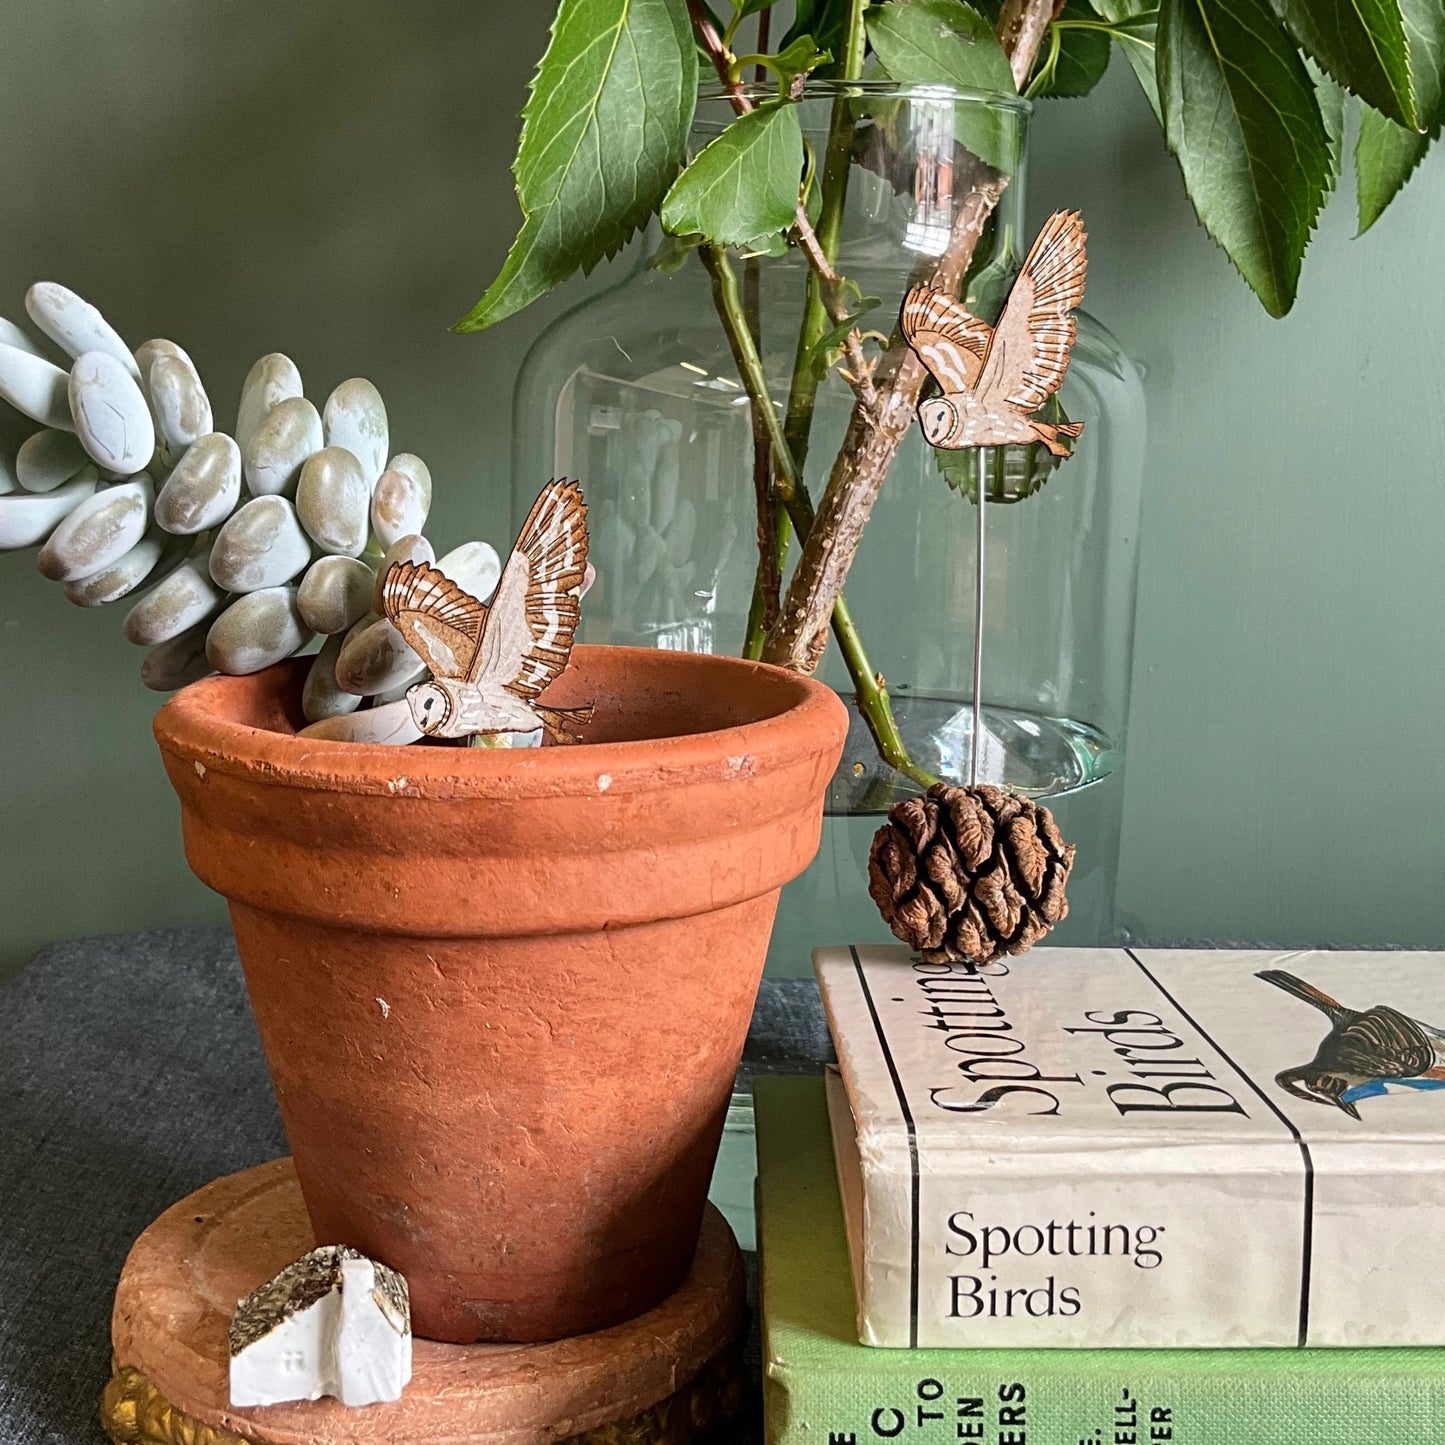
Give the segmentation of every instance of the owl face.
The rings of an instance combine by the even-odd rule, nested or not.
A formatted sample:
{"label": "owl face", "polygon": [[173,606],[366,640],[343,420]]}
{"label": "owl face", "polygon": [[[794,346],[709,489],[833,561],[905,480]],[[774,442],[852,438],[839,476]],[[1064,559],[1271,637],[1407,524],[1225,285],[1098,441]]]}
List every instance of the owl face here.
{"label": "owl face", "polygon": [[935,397],[923,402],[919,408],[919,418],[926,438],[930,445],[945,447],[950,445],[960,425],[960,418],[954,404],[945,398]]}
{"label": "owl face", "polygon": [[436,681],[428,681],[411,688],[406,695],[410,711],[415,724],[424,734],[435,735],[445,726],[453,711],[453,700],[449,691]]}

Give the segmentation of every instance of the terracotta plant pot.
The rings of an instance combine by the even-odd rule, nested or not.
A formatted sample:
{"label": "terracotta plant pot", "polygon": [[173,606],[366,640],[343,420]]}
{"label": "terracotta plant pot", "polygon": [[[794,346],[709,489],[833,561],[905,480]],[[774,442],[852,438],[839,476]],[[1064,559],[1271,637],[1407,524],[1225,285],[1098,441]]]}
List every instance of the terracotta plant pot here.
{"label": "terracotta plant pot", "polygon": [[317,1240],[354,1245],[408,1277],[418,1335],[457,1342],[554,1339],[605,1327],[648,1310],[681,1284],[696,1247],[709,1179],[782,884],[805,868],[818,847],[824,790],[842,750],[847,712],[830,689],[789,672],[727,658],[627,648],[582,647],[547,699],[562,706],[596,700],[587,745],[526,751],[338,744],[297,738],[303,660],[246,678],[216,677],[187,687],[161,709],[154,728],[181,805],[186,856],[200,879],[227,897],[249,992]]}

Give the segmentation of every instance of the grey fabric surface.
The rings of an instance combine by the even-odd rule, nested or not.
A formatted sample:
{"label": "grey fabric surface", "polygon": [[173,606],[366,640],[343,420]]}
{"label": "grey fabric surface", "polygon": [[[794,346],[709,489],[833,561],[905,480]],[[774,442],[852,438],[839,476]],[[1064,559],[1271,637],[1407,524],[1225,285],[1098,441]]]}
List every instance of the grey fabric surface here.
{"label": "grey fabric surface", "polygon": [[42,951],[0,994],[0,1330],[0,1443],[7,1444],[105,1442],[95,1412],[109,1372],[109,1311],[114,1287],[130,1243],[164,1208],[213,1178],[287,1152],[228,930],[207,927],[65,942]]}
{"label": "grey fabric surface", "polygon": [[[132,1240],[167,1206],[217,1176],[282,1155],[286,1147],[228,929],[202,927],[71,941],[44,950],[0,996],[0,1445],[103,1445],[95,1407],[109,1372],[109,1313],[114,1286]],[[815,1069],[830,1047],[812,981],[766,981],[748,1050],[753,1073]]]}

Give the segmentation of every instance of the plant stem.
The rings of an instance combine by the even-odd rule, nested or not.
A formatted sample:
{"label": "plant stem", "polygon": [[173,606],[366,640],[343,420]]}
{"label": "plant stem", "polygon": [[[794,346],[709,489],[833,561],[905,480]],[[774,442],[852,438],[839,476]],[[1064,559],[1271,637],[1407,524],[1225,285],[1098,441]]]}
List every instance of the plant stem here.
{"label": "plant stem", "polygon": [[[711,60],[737,114],[741,115],[755,109],[742,84],[732,73],[734,57],[701,0],[687,0],[688,11],[698,43]],[[796,209],[792,230],[799,248],[824,285],[824,300],[835,325],[843,323],[847,314],[838,295],[840,278],[818,240],[801,196]],[[851,369],[851,383],[860,406],[871,413],[877,409],[878,397],[872,378],[873,367],[863,351],[861,332],[854,326],[843,341]]]}
{"label": "plant stem", "polygon": [[[712,279],[716,306],[752,407],[756,426],[765,433],[772,451],[776,494],[801,537],[806,535],[812,523],[812,506],[791,453],[777,409],[772,400],[754,334],[750,331],[735,272],[725,251],[704,244],[698,252]],[[912,762],[897,726],[884,680],[872,671],[845,598],[840,594],[834,598],[831,610],[833,631],[854,685],[857,703],[884,761],[925,787],[936,780]]]}
{"label": "plant stem", "polygon": [[[772,448],[757,406],[750,406],[753,432],[753,478],[757,512],[758,567],[741,656],[752,661],[760,659],[764,638],[776,621],[780,609],[782,577],[791,530],[785,508],[773,497]],[[761,261],[755,256],[744,261],[743,300],[745,325],[751,337],[761,338]],[[760,56],[769,50],[771,9],[759,12],[755,45]],[[765,83],[766,69],[760,64],[755,68],[755,83]]]}
{"label": "plant stem", "polygon": [[[818,374],[811,363],[811,352],[830,326],[830,311],[823,295],[824,279],[816,267],[808,272],[805,304],[791,376],[783,433],[798,476],[804,473],[819,382]],[[835,269],[841,235],[854,128],[852,112],[845,96],[839,95],[833,102],[821,181],[821,204],[816,234],[820,251],[831,269]],[[864,14],[868,0],[851,0],[840,70],[843,80],[854,79],[862,72],[866,47]],[[791,519],[783,509],[771,555],[760,551],[759,577],[781,575],[790,543]],[[758,601],[756,591],[754,611],[750,616],[745,656],[760,657],[764,640],[753,633]],[[862,674],[871,679],[876,675],[854,634]],[[809,526],[811,523],[811,499],[802,488]],[[770,630],[778,618],[775,608],[765,630]],[[760,530],[760,549],[765,545]]]}
{"label": "plant stem", "polygon": [[[757,513],[757,534],[759,561],[742,653],[743,658],[759,660],[765,635],[775,623],[780,609],[782,561],[779,557],[779,531],[787,522],[786,513],[773,494],[772,445],[759,408],[755,403],[750,407],[753,433],[753,481]],[[761,335],[760,262],[755,256],[743,262],[742,324],[751,338]]]}
{"label": "plant stem", "polygon": [[[824,281],[816,269],[809,273],[804,315],[800,329],[790,387],[785,428],[789,445],[799,470],[804,470],[819,380],[816,369],[810,364],[810,352],[829,328],[829,310],[823,292]],[[817,229],[818,244],[830,269],[835,268],[840,244],[855,124],[847,96],[838,94],[833,103],[821,182],[822,201]],[[864,18],[867,0],[851,0],[843,55],[839,61],[843,80],[856,79],[862,70],[866,45]]]}
{"label": "plant stem", "polygon": [[1022,95],[1035,64],[1044,38],[1053,20],[1057,19],[1064,8],[1066,0],[1003,0],[996,29],[998,36],[1009,58],[1016,87]]}
{"label": "plant stem", "polygon": [[[759,492],[759,566],[742,655],[757,658],[778,620],[769,603],[774,575],[780,579],[789,544],[789,522],[802,539],[813,525],[813,506],[801,478],[818,384],[806,359],[812,343],[846,314],[839,293],[841,280],[834,265],[840,239],[853,127],[844,97],[839,97],[833,108],[823,179],[822,238],[813,231],[802,197],[797,208],[795,236],[812,270],[808,306],[795,363],[788,410],[793,436],[783,430],[770,395],[745,306],[738,304],[736,280],[726,255],[705,246],[700,253],[712,276],[718,310],[752,404],[754,423],[754,483],[759,487],[759,436],[766,433],[773,458],[773,517],[766,518]],[[936,780],[913,763],[899,732],[885,683],[869,662],[846,602],[839,592],[831,602],[833,629],[854,686],[857,703],[884,761],[926,787]],[[739,115],[754,107],[731,70],[732,58],[701,0],[687,0],[696,37],[711,59]],[[877,394],[858,328],[853,328],[845,340],[858,408],[869,413],[877,406]],[[847,79],[861,74],[866,47],[865,0],[851,0],[842,67]],[[823,651],[819,632],[808,670],[812,671]],[[758,635],[770,613],[772,620],[763,636]]]}
{"label": "plant stem", "polygon": [[[816,667],[819,635],[843,586],[869,515],[902,439],[910,427],[927,370],[896,330],[878,370],[878,406],[873,410],[856,403],[844,442],[836,459],[776,625],[764,644],[763,660],[807,672]],[[929,280],[933,287],[953,294],[970,264],[980,236],[1009,179],[976,160],[972,187],[960,206],[950,239]],[[1041,43],[1062,0],[1004,0],[998,30],[1020,86],[1031,72]]]}

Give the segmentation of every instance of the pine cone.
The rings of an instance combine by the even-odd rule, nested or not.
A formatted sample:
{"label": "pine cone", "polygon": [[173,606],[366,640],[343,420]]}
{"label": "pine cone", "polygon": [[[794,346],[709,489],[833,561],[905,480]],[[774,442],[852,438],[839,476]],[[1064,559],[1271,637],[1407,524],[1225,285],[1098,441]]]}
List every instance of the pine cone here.
{"label": "pine cone", "polygon": [[869,891],[891,931],[928,962],[988,962],[998,957],[1024,953],[1067,914],[1065,886],[1075,853],[1074,845],[1063,842],[1047,807],[989,784],[966,787],[938,783],[924,796],[895,805],[874,838],[869,863]]}

